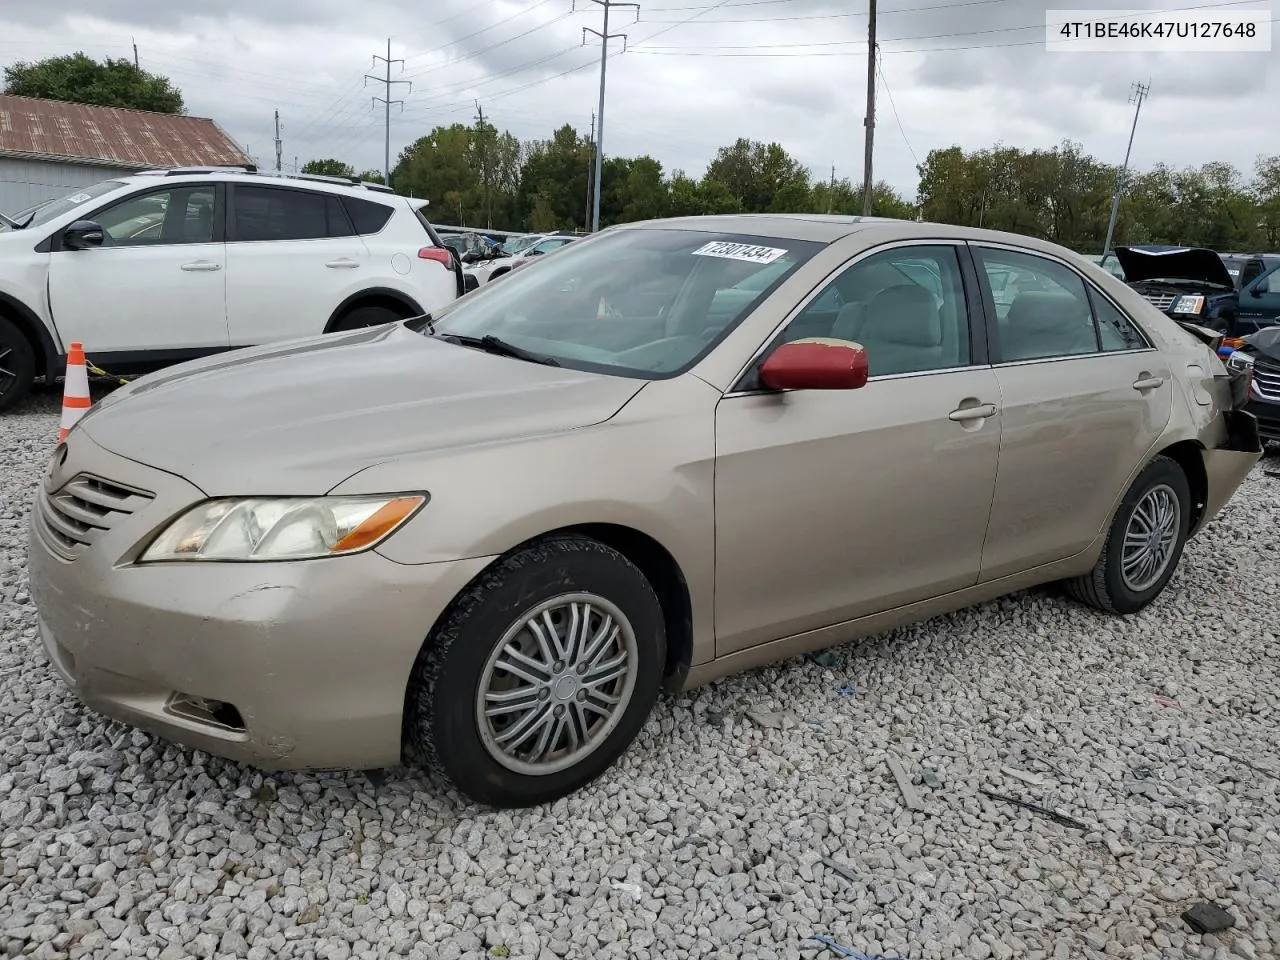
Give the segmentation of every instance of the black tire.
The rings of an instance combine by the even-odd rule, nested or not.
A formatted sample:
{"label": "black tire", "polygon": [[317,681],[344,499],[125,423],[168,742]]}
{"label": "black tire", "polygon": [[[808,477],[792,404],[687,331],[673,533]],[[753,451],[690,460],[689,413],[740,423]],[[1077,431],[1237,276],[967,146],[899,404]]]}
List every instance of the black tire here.
{"label": "black tire", "polygon": [[[1162,592],[1175,571],[1189,534],[1192,500],[1187,476],[1177,462],[1165,456],[1157,456],[1139,474],[1124,497],[1113,518],[1103,550],[1092,571],[1065,584],[1068,594],[1080,602],[1114,614],[1127,615],[1141,611]],[[1171,489],[1179,507],[1176,537],[1169,560],[1160,576],[1141,590],[1131,589],[1122,573],[1122,556],[1125,534],[1136,509],[1147,494],[1161,486]]]}
{"label": "black tire", "polygon": [[0,413],[9,410],[27,396],[35,377],[35,357],[34,350],[24,334],[7,318],[0,316]]}
{"label": "black tire", "polygon": [[[597,541],[582,537],[559,536],[537,541],[494,564],[454,601],[420,652],[406,695],[406,757],[423,765],[473,801],[499,808],[520,808],[551,802],[584,786],[608,769],[638,735],[660,691],[666,642],[662,610],[654,590],[639,569],[617,551]],[[492,756],[482,737],[476,703],[486,665],[504,634],[540,603],[570,593],[592,594],[613,604],[632,626],[636,652],[632,693],[612,731],[602,735],[598,746],[570,767],[540,775],[511,770]]]}
{"label": "black tire", "polygon": [[390,323],[405,319],[406,313],[397,311],[387,307],[377,306],[362,306],[349,311],[337,320],[332,327],[332,332],[341,332]]}

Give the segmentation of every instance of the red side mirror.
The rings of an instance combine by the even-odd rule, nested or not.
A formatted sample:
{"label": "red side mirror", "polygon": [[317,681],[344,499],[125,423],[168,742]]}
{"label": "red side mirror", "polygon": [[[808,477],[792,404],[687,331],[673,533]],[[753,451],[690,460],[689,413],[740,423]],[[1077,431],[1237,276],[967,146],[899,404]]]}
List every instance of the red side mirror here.
{"label": "red side mirror", "polygon": [[867,382],[869,371],[867,354],[862,346],[846,341],[821,340],[787,342],[773,351],[761,366],[759,374],[762,384],[769,389],[781,390],[790,389],[855,389],[863,387]]}

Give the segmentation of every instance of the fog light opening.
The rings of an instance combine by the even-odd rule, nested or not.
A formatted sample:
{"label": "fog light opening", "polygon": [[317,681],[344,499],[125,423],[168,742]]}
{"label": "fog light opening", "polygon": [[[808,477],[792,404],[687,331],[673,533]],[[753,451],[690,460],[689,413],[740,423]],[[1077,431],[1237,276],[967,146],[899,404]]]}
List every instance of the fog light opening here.
{"label": "fog light opening", "polygon": [[195,722],[236,732],[244,732],[246,728],[243,718],[235,705],[222,701],[178,692],[173,695],[165,707],[169,712]]}

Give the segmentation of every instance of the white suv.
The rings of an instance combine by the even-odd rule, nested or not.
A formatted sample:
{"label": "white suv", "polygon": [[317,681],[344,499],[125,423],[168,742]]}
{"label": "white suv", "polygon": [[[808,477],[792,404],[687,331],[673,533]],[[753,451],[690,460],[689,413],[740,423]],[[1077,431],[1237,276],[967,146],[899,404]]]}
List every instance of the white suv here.
{"label": "white suv", "polygon": [[139,373],[212,353],[397,320],[433,312],[462,294],[465,285],[458,256],[444,245],[420,209],[423,203],[396,195],[382,186],[323,177],[265,175],[246,168],[156,170],[104,181],[0,221],[0,412],[18,402],[37,377],[49,382],[63,374],[67,344],[80,340],[91,362],[113,373]]}

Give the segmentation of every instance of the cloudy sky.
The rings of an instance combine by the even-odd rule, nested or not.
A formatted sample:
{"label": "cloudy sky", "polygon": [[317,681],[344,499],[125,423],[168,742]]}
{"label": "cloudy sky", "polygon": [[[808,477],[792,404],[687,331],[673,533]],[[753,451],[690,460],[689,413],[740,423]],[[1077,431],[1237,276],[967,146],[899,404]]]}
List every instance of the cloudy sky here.
{"label": "cloudy sky", "polygon": [[[338,157],[362,169],[383,166],[383,112],[370,98],[384,92],[363,77],[381,71],[389,34],[394,79],[413,81],[393,88],[392,154],[436,124],[473,121],[478,100],[488,119],[522,138],[541,138],[565,122],[588,129],[598,93],[599,41],[582,28],[602,29],[600,6],[591,0],[228,0],[214,5],[170,0],[60,0],[56,3],[9,3],[0,7],[0,63],[82,51],[94,57],[132,57],[135,41],[142,67],[170,77],[183,92],[191,114],[214,117],[263,164],[274,163],[273,110],[280,110],[285,166],[319,157]],[[1107,162],[1122,160],[1133,114],[1129,100],[1135,80],[1151,83],[1132,153],[1136,167],[1227,160],[1248,172],[1258,152],[1279,153],[1280,54],[1059,54],[1044,50],[1046,8],[1192,9],[1210,20],[1214,13],[1264,8],[1265,2],[1191,0],[879,0],[878,34],[881,52],[874,172],[911,196],[916,188],[915,162],[941,147],[1050,146],[1068,137]],[[816,173],[861,179],[868,20],[864,0],[645,0],[640,8],[615,7],[609,32],[627,34],[609,49],[605,155],[651,154],[671,169],[700,174],[717,148],[740,136],[781,143]]]}

